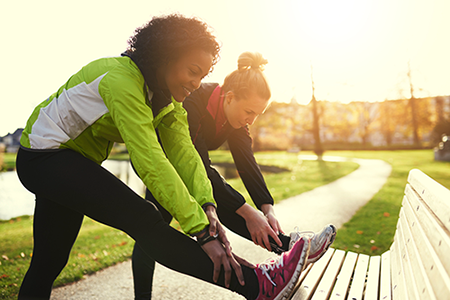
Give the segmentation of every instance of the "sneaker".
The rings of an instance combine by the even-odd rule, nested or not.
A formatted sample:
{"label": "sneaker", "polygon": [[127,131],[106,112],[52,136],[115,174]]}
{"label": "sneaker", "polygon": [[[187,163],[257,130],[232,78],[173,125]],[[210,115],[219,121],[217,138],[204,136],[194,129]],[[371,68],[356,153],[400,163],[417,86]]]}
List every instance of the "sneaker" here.
{"label": "sneaker", "polygon": [[280,300],[289,299],[293,292],[301,273],[304,269],[306,261],[308,257],[310,246],[309,238],[305,237],[301,237],[293,246],[289,251],[283,253],[276,258],[263,263],[259,264],[255,270],[258,278],[260,292],[256,300]]}
{"label": "sneaker", "polygon": [[297,230],[290,234],[291,239],[290,243],[289,248],[293,247],[298,240],[303,237],[307,237],[311,240],[310,252],[308,257],[307,264],[314,263],[320,259],[325,253],[329,248],[334,241],[336,236],[336,229],[334,225],[330,224],[323,228],[320,232],[316,233],[309,231],[303,231],[301,232]]}

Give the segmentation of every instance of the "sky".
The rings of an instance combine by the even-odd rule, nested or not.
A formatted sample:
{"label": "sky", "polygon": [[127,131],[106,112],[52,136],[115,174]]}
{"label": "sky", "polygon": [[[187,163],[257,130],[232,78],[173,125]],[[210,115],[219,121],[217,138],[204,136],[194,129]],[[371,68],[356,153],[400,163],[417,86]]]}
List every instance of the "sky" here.
{"label": "sky", "polygon": [[450,0],[440,0],[230,0],[226,1],[206,0],[161,0],[134,1],[99,0],[57,1],[43,0],[7,1],[0,1],[1,62],[0,67],[0,137],[24,127],[34,107],[53,93],[74,73],[89,62],[98,58],[118,55],[127,48],[127,41],[137,27],[141,26],[153,17],[177,12],[189,17],[194,15],[208,23],[222,45],[221,58],[214,70],[204,81],[222,83],[225,76],[237,68],[237,57],[244,51],[258,51],[269,61],[265,71],[271,87],[273,101],[288,102],[294,97],[299,104],[307,104],[312,98],[311,77],[314,81],[316,99],[348,103],[352,101],[377,101],[410,97],[408,71],[410,70],[415,97],[450,95]]}

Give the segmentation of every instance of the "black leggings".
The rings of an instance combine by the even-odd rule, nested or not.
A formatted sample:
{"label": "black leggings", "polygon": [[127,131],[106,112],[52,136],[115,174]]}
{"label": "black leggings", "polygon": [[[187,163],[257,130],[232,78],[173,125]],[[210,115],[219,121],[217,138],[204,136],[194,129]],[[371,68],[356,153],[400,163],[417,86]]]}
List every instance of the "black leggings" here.
{"label": "black leggings", "polygon": [[[78,234],[84,215],[102,223],[123,231],[133,238],[143,251],[161,264],[176,271],[213,283],[213,264],[209,257],[195,241],[169,226],[163,219],[157,208],[151,203],[143,199],[107,170],[72,150],[63,150],[52,152],[35,152],[19,149],[16,164],[18,174],[21,181],[26,188],[36,195],[36,203],[33,228],[34,248],[31,263],[20,288],[19,299],[49,299],[53,282],[66,264],[73,244]],[[246,285],[241,287],[233,271],[230,289],[249,299],[255,299],[259,292],[256,274],[252,269],[242,266]],[[224,275],[222,270],[217,285],[224,287]]]}
{"label": "black leggings", "polygon": [[[136,243],[133,250],[132,259],[132,264],[135,296],[135,300],[146,300],[151,299],[154,269],[155,269],[155,260],[145,254],[145,251]],[[225,209],[218,202],[217,213],[222,224],[237,234],[251,241],[251,235],[247,228],[245,219],[236,213]],[[172,217],[170,213],[161,206],[147,188],[145,198],[155,204],[161,213],[164,220],[169,224],[171,223]],[[288,250],[290,239],[290,237],[280,233],[278,236],[283,244],[281,248],[278,247],[273,239],[269,237],[272,249],[273,251],[277,247],[276,253],[280,253]]]}

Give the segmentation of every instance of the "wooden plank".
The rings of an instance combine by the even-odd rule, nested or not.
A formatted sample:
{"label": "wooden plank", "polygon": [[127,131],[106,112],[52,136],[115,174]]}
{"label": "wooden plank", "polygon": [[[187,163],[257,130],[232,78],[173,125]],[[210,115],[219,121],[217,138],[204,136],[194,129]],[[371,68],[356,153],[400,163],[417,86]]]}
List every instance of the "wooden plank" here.
{"label": "wooden plank", "polygon": [[425,174],[421,171],[417,169],[414,169],[409,172],[408,180],[413,188],[437,216],[447,229],[450,229],[450,190],[449,190]]}
{"label": "wooden plank", "polygon": [[334,254],[335,250],[336,249],[330,248],[324,255],[320,260],[313,264],[309,272],[300,283],[300,285],[297,290],[294,294],[291,299],[294,300],[305,300],[310,298],[317,286],[323,274],[326,270],[329,263]]}
{"label": "wooden plank", "polygon": [[367,279],[367,283],[364,295],[364,300],[377,300],[378,298],[378,294],[380,282],[380,265],[381,257],[379,256],[371,256],[370,258],[369,265],[369,269]]}
{"label": "wooden plank", "polygon": [[[419,221],[416,214],[411,213],[411,210],[418,212],[414,207],[410,206],[409,210],[405,212],[408,213],[409,222],[411,225],[411,232],[414,237],[414,241],[417,247],[418,254],[422,261],[426,275],[433,289],[434,294],[437,299],[445,299],[450,293],[450,278],[444,267],[442,262],[427,237],[422,227],[422,219]],[[448,254],[443,257],[444,262],[449,259]]]}
{"label": "wooden plank", "polygon": [[[295,287],[294,286],[294,290],[293,294],[290,299],[293,299],[294,296],[298,290],[301,284],[306,277],[309,273],[309,272],[312,268],[314,264],[309,264],[301,274],[299,279]],[[300,297],[299,299],[304,299]],[[301,294],[301,292],[298,293]]]}
{"label": "wooden plank", "polygon": [[359,254],[358,259],[356,267],[351,286],[347,299],[354,300],[361,300],[363,296],[364,286],[366,280],[368,264],[369,260],[369,256],[364,254]]}
{"label": "wooden plank", "polygon": [[351,252],[347,252],[343,265],[340,272],[335,286],[330,296],[330,300],[336,300],[345,299],[348,291],[350,282],[354,269],[358,255],[357,253]]}
{"label": "wooden plank", "polygon": [[415,238],[415,235],[419,233],[416,229],[417,225],[414,220],[414,211],[409,202],[407,198],[405,197],[402,214],[404,214],[400,220],[404,226],[404,235],[408,243],[406,244],[409,256],[409,260],[411,263],[412,272],[414,275],[414,281],[417,291],[418,298],[423,299],[436,299],[434,294],[433,289],[430,283],[423,264],[422,257],[420,256]]}
{"label": "wooden plank", "polygon": [[381,257],[381,266],[380,287],[380,295],[379,299],[382,300],[390,300],[392,299],[391,294],[391,261],[390,256],[391,258],[391,253],[392,252],[388,251],[384,253],[383,253]]}
{"label": "wooden plank", "polygon": [[[406,290],[408,291],[408,299],[415,300],[420,300],[419,296],[417,284],[418,284],[416,277],[413,273],[413,268],[411,259],[412,253],[408,250],[409,246],[413,241],[408,235],[407,233],[409,229],[408,228],[407,220],[404,212],[405,210],[404,205],[400,213],[399,221],[402,229],[401,234],[402,237],[400,246],[401,250],[401,258],[404,271],[405,283]],[[419,259],[421,258],[415,257]]]}
{"label": "wooden plank", "polygon": [[391,247],[391,258],[392,290],[392,298],[398,300],[396,299],[403,300],[407,300],[407,295],[405,279],[405,275],[404,269],[402,263],[400,246],[402,242],[401,229],[401,225],[398,221],[396,231],[394,239],[394,242]]}
{"label": "wooden plank", "polygon": [[430,242],[438,257],[440,257],[443,265],[447,273],[450,274],[450,259],[448,259],[448,253],[450,253],[450,233],[439,220],[436,219],[436,216],[423,201],[417,193],[413,190],[411,186],[407,186],[405,191],[408,201],[424,232]]}
{"label": "wooden plank", "polygon": [[344,260],[345,255],[345,251],[341,250],[336,250],[331,261],[328,266],[327,270],[321,280],[313,296],[312,300],[323,300],[328,299],[333,287]]}

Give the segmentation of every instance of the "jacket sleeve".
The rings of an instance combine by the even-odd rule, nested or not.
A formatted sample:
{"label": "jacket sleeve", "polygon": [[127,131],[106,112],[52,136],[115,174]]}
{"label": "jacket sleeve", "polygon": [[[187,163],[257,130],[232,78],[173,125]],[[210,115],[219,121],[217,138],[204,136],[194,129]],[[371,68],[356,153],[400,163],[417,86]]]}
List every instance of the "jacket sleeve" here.
{"label": "jacket sleeve", "polygon": [[187,118],[187,114],[181,103],[179,103],[173,100],[174,110],[165,116],[158,127],[163,148],[169,160],[174,167],[188,189],[190,193],[194,198],[202,207],[207,204],[216,206],[213,196],[211,184],[204,169],[202,161],[193,144],[190,137],[189,128]]}
{"label": "jacket sleeve", "polygon": [[258,208],[261,209],[262,204],[273,204],[274,202],[272,197],[267,187],[262,174],[253,154],[252,147],[252,140],[249,134],[247,126],[233,131],[228,138],[228,142],[236,167],[243,182],[253,201]]}
{"label": "jacket sleeve", "polygon": [[[239,192],[232,188],[211,164],[211,161],[209,156],[207,143],[202,133],[203,133],[201,122],[205,116],[202,114],[198,106],[188,102],[185,103],[185,107],[188,112],[189,127],[190,133],[196,149],[200,155],[208,177],[212,185],[214,198],[218,206],[234,212],[245,203],[245,199]],[[214,124],[210,125],[215,128]]]}
{"label": "jacket sleeve", "polygon": [[102,80],[99,90],[104,100],[128,150],[135,169],[146,186],[160,203],[166,209],[178,220],[183,231],[190,234],[199,232],[207,226],[209,222],[202,208],[190,194],[184,183],[171,163],[166,157],[158,141],[153,122],[153,115],[151,109],[146,103],[147,99],[144,90],[144,80],[135,74],[125,74],[124,70],[110,71]]}

